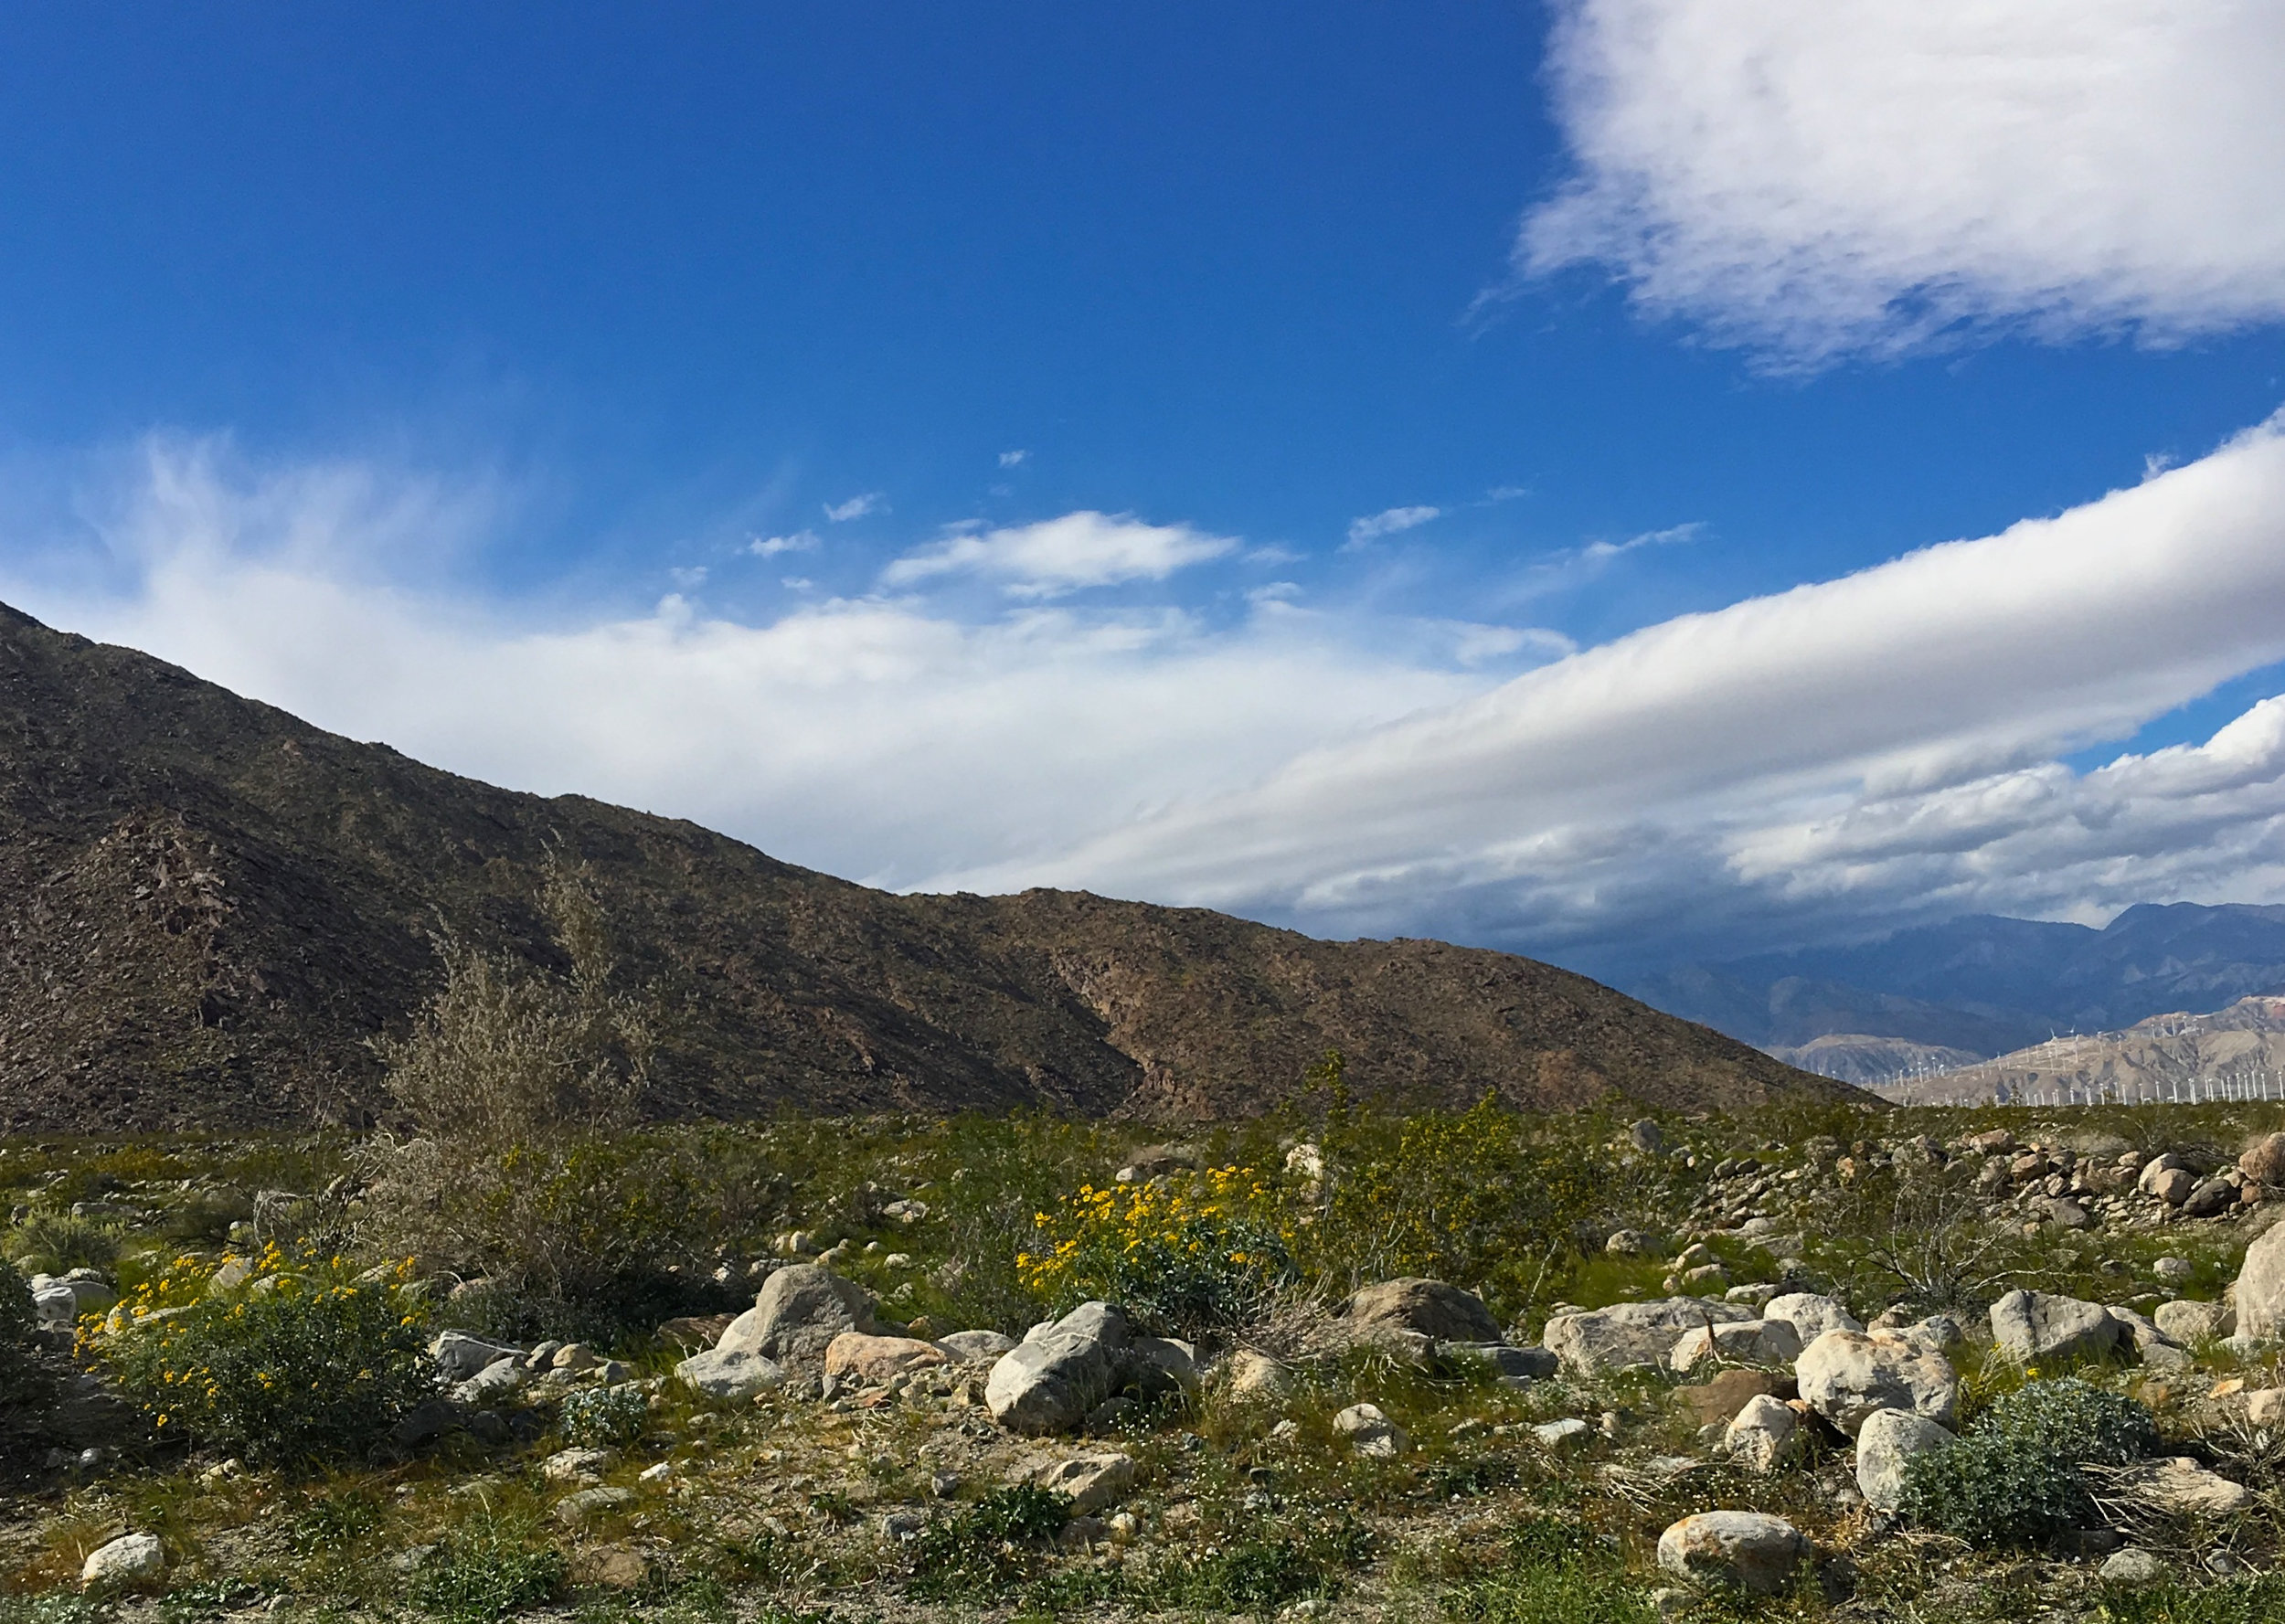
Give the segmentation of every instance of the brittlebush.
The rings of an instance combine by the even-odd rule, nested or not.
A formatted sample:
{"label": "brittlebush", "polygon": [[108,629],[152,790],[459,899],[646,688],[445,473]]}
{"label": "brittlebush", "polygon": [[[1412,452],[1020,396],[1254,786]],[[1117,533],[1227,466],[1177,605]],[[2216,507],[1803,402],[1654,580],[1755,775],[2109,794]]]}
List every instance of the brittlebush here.
{"label": "brittlebush", "polygon": [[1234,1165],[1142,1184],[1088,1186],[1036,1216],[1036,1245],[1017,1257],[1024,1282],[1059,1312],[1094,1298],[1120,1303],[1149,1331],[1188,1337],[1248,1322],[1294,1273],[1288,1234],[1281,1227],[1278,1197],[1270,1182],[1254,1170]]}
{"label": "brittlebush", "polygon": [[122,1393],[143,1411],[157,1438],[221,1448],[256,1460],[282,1461],[360,1454],[386,1435],[406,1410],[438,1391],[434,1364],[426,1357],[427,1313],[419,1298],[404,1290],[406,1267],[362,1272],[340,1256],[286,1252],[274,1246],[247,1260],[244,1283],[217,1290],[212,1265],[184,1258],[129,1293],[111,1314],[82,1331],[82,1349],[105,1364]]}

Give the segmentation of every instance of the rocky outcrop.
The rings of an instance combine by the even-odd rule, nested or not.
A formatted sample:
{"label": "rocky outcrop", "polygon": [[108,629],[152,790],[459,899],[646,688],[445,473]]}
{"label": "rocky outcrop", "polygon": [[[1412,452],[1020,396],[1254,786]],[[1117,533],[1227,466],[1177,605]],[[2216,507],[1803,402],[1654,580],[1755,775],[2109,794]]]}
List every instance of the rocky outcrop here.
{"label": "rocky outcrop", "polygon": [[1077,1431],[1093,1410],[1114,1394],[1132,1337],[1123,1311],[1111,1305],[1092,1301],[1027,1338],[995,1362],[986,1384],[985,1403],[994,1421],[1013,1431],[1036,1435]]}

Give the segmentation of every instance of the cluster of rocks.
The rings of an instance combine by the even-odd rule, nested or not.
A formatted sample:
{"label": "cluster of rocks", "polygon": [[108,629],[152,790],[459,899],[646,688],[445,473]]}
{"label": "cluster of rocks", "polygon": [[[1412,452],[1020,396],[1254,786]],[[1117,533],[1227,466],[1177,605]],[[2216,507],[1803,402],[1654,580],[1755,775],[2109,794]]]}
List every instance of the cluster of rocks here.
{"label": "cluster of rocks", "polygon": [[1959,1152],[1981,1158],[1975,1185],[1995,1207],[2012,1207],[2025,1222],[2082,1230],[2105,1223],[2164,1222],[2173,1218],[2213,1219],[2240,1214],[2285,1190],[2285,1134],[2273,1135],[2248,1151],[2235,1163],[2199,1166],[2179,1152],[2128,1150],[2084,1152],[2067,1145],[2035,1141],[2019,1143],[2009,1132],[2000,1129],[1961,1141]]}
{"label": "cluster of rocks", "polygon": [[[1802,1459],[1817,1433],[1853,1449],[1855,1491],[1875,1513],[1894,1513],[1903,1502],[1908,1464],[1916,1455],[1953,1446],[1961,1385],[1950,1355],[1968,1340],[1967,1329],[1947,1315],[1908,1321],[1893,1312],[1865,1325],[1833,1297],[1796,1292],[1774,1295],[1756,1308],[1722,1299],[1680,1297],[1560,1314],[1547,1323],[1545,1342],[1570,1374],[1585,1378],[1644,1367],[1712,1377],[1680,1393],[1704,1424],[1701,1440],[1758,1472],[1776,1472]],[[2182,1301],[2163,1305],[2156,1316],[2059,1295],[2016,1289],[1991,1307],[1987,1329],[1993,1353],[2024,1367],[2061,1368],[2089,1358],[2131,1356],[2160,1370],[2184,1371],[2195,1364],[2195,1345],[2229,1331],[2227,1305]],[[1760,1595],[1784,1590],[1812,1545],[1789,1522],[1759,1513],[1717,1510],[1683,1519],[1665,1531],[1657,1558],[1664,1570],[1695,1585],[1716,1582]],[[2173,1515],[2225,1515],[2248,1503],[2248,1491],[2185,1458],[2147,1461],[2120,1479],[2111,1491]],[[2261,1301],[2265,1336],[2285,1334],[2285,1226],[2256,1241],[2236,1290],[2240,1304]],[[2285,1419],[2285,1389],[2244,1394],[2243,1410],[2258,1425]]]}

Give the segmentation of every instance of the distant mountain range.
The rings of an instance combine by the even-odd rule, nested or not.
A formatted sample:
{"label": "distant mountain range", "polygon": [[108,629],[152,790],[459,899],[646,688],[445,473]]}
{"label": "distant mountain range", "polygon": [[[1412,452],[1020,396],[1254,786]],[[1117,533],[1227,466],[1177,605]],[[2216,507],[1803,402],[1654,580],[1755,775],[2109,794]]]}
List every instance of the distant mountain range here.
{"label": "distant mountain range", "polygon": [[2159,1014],[2117,1032],[2059,1037],[1990,1060],[1887,1086],[1877,1090],[1900,1104],[1975,1104],[1999,1099],[2024,1101],[2195,1099],[2216,1098],[2285,1099],[2285,998],[2257,996],[2240,1000],[2215,1013]]}
{"label": "distant mountain range", "polygon": [[2249,995],[2285,992],[2285,907],[2174,904],[2131,907],[2103,928],[1974,915],[1892,934],[1876,941],[1684,966],[1628,988],[1644,1001],[1831,1076],[1865,1083],[2009,1054],[2061,1035],[2120,1030],[2160,1014],[2214,1012]]}
{"label": "distant mountain range", "polygon": [[892,895],[793,866],[699,826],[569,796],[544,799],[463,779],[321,730],[137,653],[61,634],[0,606],[0,1130],[90,1130],[368,1120],[389,1107],[369,1038],[402,1028],[437,981],[434,931],[553,969],[563,966],[535,901],[551,849],[582,863],[609,913],[630,981],[649,988],[662,1040],[659,1111],[733,1120],[792,1104],[829,1112],[1022,1108],[1189,1121],[1260,1112],[1293,1099],[1312,1062],[1338,1046],[1359,1098],[1470,1104],[1493,1091],[1522,1108],[1566,1109],[1621,1097],[1642,1106],[1707,1110],[1843,1089],[1571,972],[1514,955],[1426,941],[1329,942],[1214,913],[1043,890],[1005,897]]}

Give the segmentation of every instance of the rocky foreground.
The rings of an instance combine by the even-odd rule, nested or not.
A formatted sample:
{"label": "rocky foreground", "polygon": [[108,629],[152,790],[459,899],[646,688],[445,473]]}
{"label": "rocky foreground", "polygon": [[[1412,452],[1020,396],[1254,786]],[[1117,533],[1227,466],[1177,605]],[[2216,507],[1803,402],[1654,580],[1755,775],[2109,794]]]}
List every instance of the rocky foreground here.
{"label": "rocky foreground", "polygon": [[[717,1272],[753,1292],[741,1312],[680,1317],[624,1349],[445,1330],[428,1344],[436,1384],[367,1464],[325,1481],[149,1438],[109,1394],[89,1351],[136,1323],[101,1268],[43,1274],[31,1282],[54,1362],[75,1326],[82,1361],[6,1508],[4,1553],[18,1587],[112,1608],[502,1616],[569,1608],[754,1616],[931,1617],[941,1610],[1560,1619],[1801,1617],[1910,1620],[2263,1618],[2285,1598],[2269,1572],[2285,1538],[2285,1133],[2262,1137],[2226,1162],[2206,1144],[2121,1146],[2118,1132],[2064,1120],[2022,1130],[1723,1144],[1719,1123],[1641,1123],[1608,1147],[1621,1188],[1570,1301],[1515,1324],[1457,1282],[1390,1278],[1204,1342],[1148,1334],[1126,1304],[1093,1300],[1022,1331],[895,1316],[941,1255],[924,1195],[886,1203],[877,1235],[781,1235],[776,1257],[725,1258]],[[2067,1388],[2141,1417],[2112,1458],[2064,1461],[2079,1508],[2034,1538],[1983,1538],[1928,1497],[1926,1459],[1985,1450],[2010,1396]],[[473,1571],[522,1572],[550,1577],[465,1607]],[[1674,1208],[1621,1200],[1687,1171]],[[263,1276],[242,1263],[213,1290],[259,1293]]]}

